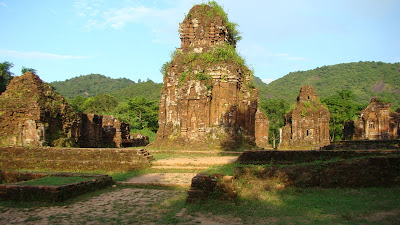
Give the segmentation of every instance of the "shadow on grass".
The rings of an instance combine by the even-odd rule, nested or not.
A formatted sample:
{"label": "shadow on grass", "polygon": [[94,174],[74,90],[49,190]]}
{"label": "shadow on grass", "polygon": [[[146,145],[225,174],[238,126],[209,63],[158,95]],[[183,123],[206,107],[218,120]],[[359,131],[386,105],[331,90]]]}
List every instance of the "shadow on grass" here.
{"label": "shadow on grass", "polygon": [[[182,208],[186,208],[186,213],[192,215],[201,214],[209,217],[218,216],[240,218],[243,223],[252,224],[399,224],[400,220],[400,187],[395,187],[391,188],[378,188],[344,189],[292,188],[281,191],[265,191],[255,198],[241,196],[236,202],[227,202],[210,199],[205,202],[191,204],[187,204],[181,199],[171,206],[171,212],[166,214],[165,218],[168,217],[168,221],[173,221],[173,215],[180,211]],[[175,218],[177,223],[185,221]]]}

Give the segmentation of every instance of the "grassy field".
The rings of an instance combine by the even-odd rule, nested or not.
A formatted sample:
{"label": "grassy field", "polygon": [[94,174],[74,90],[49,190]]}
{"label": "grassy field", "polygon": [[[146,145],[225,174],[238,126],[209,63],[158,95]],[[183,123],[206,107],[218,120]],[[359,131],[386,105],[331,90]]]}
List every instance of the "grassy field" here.
{"label": "grassy field", "polygon": [[91,180],[96,178],[92,177],[84,177],[74,176],[68,177],[62,176],[64,177],[52,176],[47,176],[38,179],[30,180],[22,182],[17,183],[17,184],[22,185],[27,185],[38,186],[36,185],[45,186],[49,185],[52,186],[60,186],[68,184],[80,183],[81,182]]}

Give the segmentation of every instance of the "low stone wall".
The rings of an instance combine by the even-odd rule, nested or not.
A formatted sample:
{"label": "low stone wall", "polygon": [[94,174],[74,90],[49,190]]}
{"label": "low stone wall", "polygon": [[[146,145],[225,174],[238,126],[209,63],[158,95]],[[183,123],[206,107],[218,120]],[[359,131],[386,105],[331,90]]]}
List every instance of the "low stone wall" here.
{"label": "low stone wall", "polygon": [[326,161],[331,160],[336,158],[341,159],[346,159],[363,157],[378,156],[386,156],[395,155],[400,156],[400,150],[380,150],[358,151],[331,151],[327,150],[317,151],[311,151],[305,150],[303,151],[246,151],[240,155],[237,162],[243,164],[286,164],[301,163],[317,161]]}
{"label": "low stone wall", "polygon": [[347,187],[353,188],[366,187],[375,187],[400,185],[400,156],[379,156],[355,159],[339,160],[335,162],[322,162],[305,164],[285,165],[271,165],[263,168],[251,167],[237,167],[235,173],[237,177],[241,177],[256,176],[257,178],[265,180],[266,184],[273,182],[279,182],[279,184],[284,186],[307,187],[320,187],[324,188]]}
{"label": "low stone wall", "polygon": [[[56,202],[61,201],[92,191],[104,188],[110,186],[114,183],[111,177],[107,175],[87,175],[65,174],[52,174],[52,176],[72,176],[91,177],[94,179],[86,181],[73,184],[64,185],[60,186],[45,186],[29,185],[7,184],[0,184],[0,200],[6,200],[29,201],[47,201]],[[44,174],[42,175],[46,176],[49,174]]]}
{"label": "low stone wall", "polygon": [[48,175],[41,173],[36,173],[24,172],[10,171],[0,170],[0,184],[5,183],[12,183],[17,182],[24,181],[41,178]]}
{"label": "low stone wall", "polygon": [[330,150],[338,149],[343,150],[358,150],[379,149],[399,149],[400,151],[400,140],[360,140],[356,141],[336,141],[334,142],[330,145],[324,147],[323,149]]}
{"label": "low stone wall", "polygon": [[192,179],[191,188],[188,192],[187,202],[189,203],[193,202],[206,200],[210,198],[226,200],[227,198],[232,200],[237,198],[237,193],[233,185],[233,176],[224,176],[221,174],[206,175],[198,174]]}
{"label": "low stone wall", "polygon": [[37,148],[15,147],[0,147],[0,168],[12,170],[17,169],[38,170],[43,169],[57,171],[105,171],[109,172],[118,171],[127,171],[141,168],[149,166],[151,158],[148,154],[143,154],[143,150],[129,149],[113,149],[97,148],[93,149],[73,148]]}

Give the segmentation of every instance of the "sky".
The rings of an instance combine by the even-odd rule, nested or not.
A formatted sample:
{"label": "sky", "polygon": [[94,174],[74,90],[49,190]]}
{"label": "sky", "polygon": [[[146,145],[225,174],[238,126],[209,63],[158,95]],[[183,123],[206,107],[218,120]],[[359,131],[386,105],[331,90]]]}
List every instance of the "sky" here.
{"label": "sky", "polygon": [[[190,0],[10,0],[0,0],[0,62],[8,61],[15,65],[11,70],[15,75],[20,75],[22,67],[37,69],[37,73],[45,82],[60,81],[87,74],[101,74],[114,78],[126,77],[134,81],[151,79],[156,82],[162,82],[161,66],[170,59],[172,51],[180,47],[178,27],[192,6],[206,1]],[[364,61],[380,61],[390,63],[400,62],[400,0],[220,0],[216,0],[227,12],[230,21],[238,24],[243,39],[237,44],[237,51],[243,56],[248,66],[254,69],[256,75],[267,83],[277,79],[291,72],[308,70],[327,65]]]}

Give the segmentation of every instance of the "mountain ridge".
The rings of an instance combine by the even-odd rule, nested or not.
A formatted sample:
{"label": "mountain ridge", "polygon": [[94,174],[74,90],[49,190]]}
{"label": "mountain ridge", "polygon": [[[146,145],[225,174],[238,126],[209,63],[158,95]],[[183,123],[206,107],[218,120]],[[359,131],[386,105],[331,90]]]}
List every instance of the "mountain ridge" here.
{"label": "mountain ridge", "polygon": [[397,107],[400,107],[400,63],[391,63],[375,62],[363,62],[345,63],[328,66],[319,67],[313,70],[292,72],[268,84],[261,84],[259,79],[254,81],[259,91],[260,99],[279,98],[284,100],[290,103],[294,102],[302,85],[313,85],[320,98],[325,98],[335,94],[337,91],[346,90],[351,90],[356,96],[356,102],[367,105],[372,97],[378,97],[385,101],[388,101]]}
{"label": "mountain ridge", "polygon": [[[325,98],[336,94],[336,92],[343,90],[350,90],[357,96],[356,101],[361,104],[368,104],[372,97],[378,97],[385,101],[392,103],[394,107],[400,107],[400,63],[391,63],[375,62],[362,62],[344,63],[333,65],[319,67],[311,70],[292,72],[266,85],[259,77],[254,76],[254,83],[259,91],[260,101],[271,98],[282,99],[289,103],[294,102],[302,85],[313,85],[320,98]],[[162,83],[156,83],[150,80],[138,83],[126,78],[113,79],[100,74],[90,74],[88,75],[75,77],[64,81],[60,81],[49,83],[54,87],[65,97],[69,98],[73,98],[79,95],[86,97],[90,97],[99,94],[109,94],[121,100],[137,97],[144,97],[149,100],[159,100]],[[102,81],[96,81],[97,78]]]}

